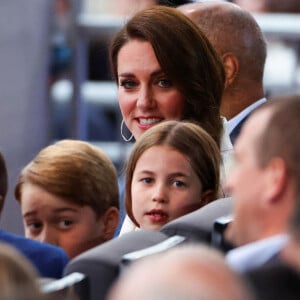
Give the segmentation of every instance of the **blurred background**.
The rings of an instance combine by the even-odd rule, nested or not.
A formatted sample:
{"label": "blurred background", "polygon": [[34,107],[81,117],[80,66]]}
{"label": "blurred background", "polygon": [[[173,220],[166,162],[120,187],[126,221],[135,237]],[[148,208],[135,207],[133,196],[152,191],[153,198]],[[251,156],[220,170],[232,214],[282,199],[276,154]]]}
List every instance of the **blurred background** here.
{"label": "blurred background", "polygon": [[[2,0],[0,6],[0,20],[2,24],[0,34],[0,94],[1,100],[0,119],[1,125],[0,148],[6,159],[9,173],[9,191],[0,221],[0,228],[13,232],[23,234],[19,209],[13,195],[13,188],[20,170],[32,159],[41,148],[59,139],[72,138],[90,141],[102,148],[111,158],[120,172],[132,145],[122,142],[120,134],[121,118],[117,101],[117,89],[111,75],[107,56],[109,43],[112,36],[133,13],[146,6],[157,3],[157,1],[129,0],[28,0],[24,1]],[[249,9],[254,15],[266,36],[268,43],[268,54],[264,81],[266,96],[300,92],[300,0],[235,0],[237,4]]]}

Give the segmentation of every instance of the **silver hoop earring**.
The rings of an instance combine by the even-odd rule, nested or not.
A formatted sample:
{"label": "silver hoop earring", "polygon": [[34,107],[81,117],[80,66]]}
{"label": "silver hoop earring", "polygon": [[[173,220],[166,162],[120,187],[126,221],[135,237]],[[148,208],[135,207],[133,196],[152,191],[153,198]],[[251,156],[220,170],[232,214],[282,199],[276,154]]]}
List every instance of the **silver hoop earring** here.
{"label": "silver hoop earring", "polygon": [[126,137],[123,133],[124,120],[123,118],[121,124],[120,129],[121,135],[124,141],[127,142],[131,141],[133,137],[133,134],[130,134],[132,135],[128,138],[126,138]]}

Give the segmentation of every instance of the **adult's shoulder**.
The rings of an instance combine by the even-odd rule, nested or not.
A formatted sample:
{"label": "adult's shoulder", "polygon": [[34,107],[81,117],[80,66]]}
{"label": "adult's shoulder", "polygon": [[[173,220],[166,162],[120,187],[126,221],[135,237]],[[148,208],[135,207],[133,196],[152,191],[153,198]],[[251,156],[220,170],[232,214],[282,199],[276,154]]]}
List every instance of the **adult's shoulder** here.
{"label": "adult's shoulder", "polygon": [[284,299],[295,300],[300,298],[300,273],[293,268],[281,262],[277,262],[279,263],[265,265],[259,268],[254,269],[245,273],[244,275],[252,287],[256,295],[257,299],[270,300]]}

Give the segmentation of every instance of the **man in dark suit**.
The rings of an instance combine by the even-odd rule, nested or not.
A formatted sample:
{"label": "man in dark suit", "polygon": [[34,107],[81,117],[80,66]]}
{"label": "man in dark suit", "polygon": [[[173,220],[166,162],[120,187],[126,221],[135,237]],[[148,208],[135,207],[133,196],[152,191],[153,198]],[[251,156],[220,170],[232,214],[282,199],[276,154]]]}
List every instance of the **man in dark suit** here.
{"label": "man in dark suit", "polygon": [[263,77],[266,55],[266,42],[261,30],[252,15],[247,11],[231,3],[222,1],[215,1],[213,2],[199,2],[180,6],[177,8],[194,21],[205,34],[222,59],[224,65],[226,76],[225,90],[222,98],[221,109],[221,115],[227,119],[228,132],[232,142],[234,144],[246,119],[251,112],[267,100],[264,98]]}
{"label": "man in dark suit", "polygon": [[[300,210],[300,137],[299,133],[300,123],[300,95],[283,97],[276,101],[270,101],[256,110],[247,120],[237,141],[234,152],[235,164],[225,186],[231,194],[233,199],[233,212],[234,218],[225,233],[225,237],[237,247],[227,253],[227,260],[231,267],[237,271],[243,273],[277,261],[284,255],[288,262],[294,253],[293,263],[300,271],[300,261],[299,256],[300,246],[295,248],[295,242],[289,243],[290,218]],[[298,214],[293,219],[293,235],[300,245],[300,218]]]}
{"label": "man in dark suit", "polygon": [[[287,221],[288,234],[287,232],[288,242],[278,251],[262,266],[246,272],[246,276],[255,290],[257,295],[257,299],[270,300],[284,299],[293,300],[300,299],[300,196],[300,136],[299,132],[300,126],[300,95],[296,96],[278,97],[274,105],[274,112],[268,128],[268,139],[262,144],[264,147],[265,157],[272,157],[277,160],[277,165],[281,164],[284,171],[284,178],[280,182],[280,173],[274,169],[274,173],[278,179],[274,183],[274,187],[280,191],[282,200],[285,193],[284,190],[289,191],[285,200],[286,202],[290,201],[293,205],[290,216]],[[271,199],[274,204],[282,201],[279,197]],[[273,225],[278,222],[278,217],[273,216]],[[265,228],[265,232],[269,232],[269,228]]]}
{"label": "man in dark suit", "polygon": [[[13,246],[23,254],[35,267],[39,273],[41,277],[58,278],[62,277],[64,268],[68,262],[68,258],[64,251],[61,248],[50,245],[51,244],[42,243],[29,239],[1,230],[0,231],[0,242],[8,243]],[[6,195],[8,187],[8,178],[6,166],[3,156],[0,151],[0,213],[1,213]]]}
{"label": "man in dark suit", "polygon": [[292,266],[281,262],[276,264],[262,266],[261,268],[255,269],[245,273],[245,278],[249,281],[257,300],[300,300],[300,270],[297,270]]}

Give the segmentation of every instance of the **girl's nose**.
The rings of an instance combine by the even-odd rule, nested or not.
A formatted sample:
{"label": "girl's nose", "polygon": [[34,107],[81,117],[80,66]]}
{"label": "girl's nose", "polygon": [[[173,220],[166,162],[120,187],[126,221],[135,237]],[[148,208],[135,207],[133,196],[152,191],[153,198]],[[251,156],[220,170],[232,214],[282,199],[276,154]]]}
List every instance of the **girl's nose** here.
{"label": "girl's nose", "polygon": [[157,185],[154,189],[152,197],[152,201],[162,203],[167,203],[168,201],[168,194],[166,189],[167,188],[162,185]]}

